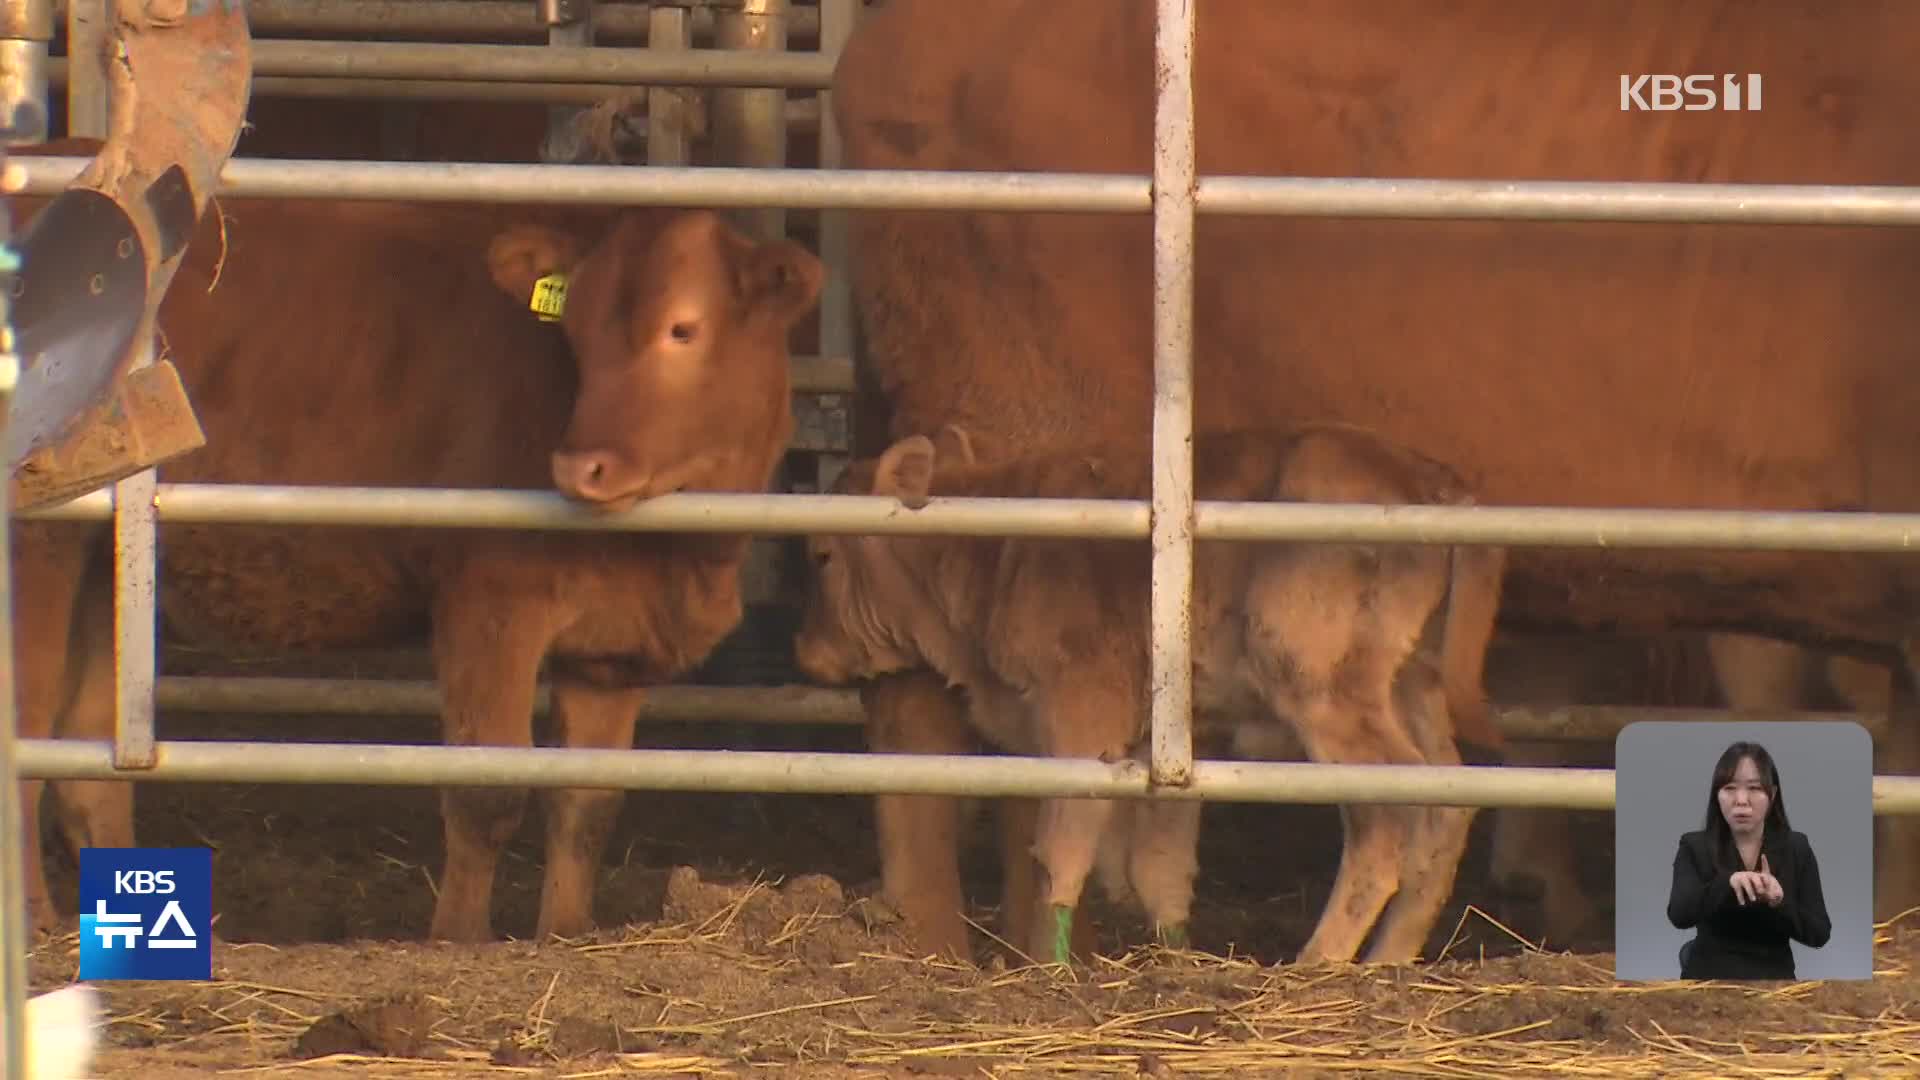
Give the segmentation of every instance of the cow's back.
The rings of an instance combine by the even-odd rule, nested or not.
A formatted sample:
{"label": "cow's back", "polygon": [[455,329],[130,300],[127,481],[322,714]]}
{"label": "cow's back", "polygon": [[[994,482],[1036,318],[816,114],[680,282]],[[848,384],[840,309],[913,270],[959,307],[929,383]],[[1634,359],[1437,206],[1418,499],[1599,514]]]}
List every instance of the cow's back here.
{"label": "cow's back", "polygon": [[[1916,383],[1906,362],[1919,269],[1906,230],[1202,217],[1196,247],[1196,411],[1200,428],[1321,420],[1356,421],[1456,466],[1487,503],[1797,508],[1920,508]],[[1920,74],[1900,47],[1920,26],[1920,9],[1896,2],[1675,5],[1655,0],[1594,5],[1221,0],[1198,6],[1198,149],[1200,173],[1823,183],[1920,182]],[[1148,438],[1151,409],[1151,231],[1146,217],[927,214],[856,215],[856,274],[873,353],[900,434],[955,420],[983,433],[982,444]],[[1152,14],[1150,4],[894,1],[868,21],[845,55],[836,101],[853,166],[1147,172],[1152,162]],[[1842,581],[1836,557],[1608,555],[1645,570],[1604,615],[1655,617],[1674,568],[1713,568],[1723,582],[1795,565],[1805,573],[1788,593],[1759,599],[1720,593],[1718,617],[1748,618],[1779,599],[1809,609],[1827,632],[1876,635],[1883,580]],[[1672,70],[1763,73],[1762,112],[1622,112],[1618,75]],[[1517,550],[1518,608],[1565,603],[1559,574],[1588,553]]]}

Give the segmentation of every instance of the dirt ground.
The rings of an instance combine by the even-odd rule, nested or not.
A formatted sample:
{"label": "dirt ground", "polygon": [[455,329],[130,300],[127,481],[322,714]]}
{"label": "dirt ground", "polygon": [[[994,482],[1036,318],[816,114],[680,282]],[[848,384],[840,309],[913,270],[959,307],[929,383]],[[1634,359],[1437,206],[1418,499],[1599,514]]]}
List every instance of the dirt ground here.
{"label": "dirt ground", "polygon": [[[1082,970],[1011,968],[984,942],[975,968],[909,957],[894,913],[880,900],[870,800],[859,798],[632,793],[603,867],[596,910],[604,930],[587,940],[538,946],[510,939],[531,934],[539,890],[541,823],[535,808],[503,863],[494,925],[509,940],[476,948],[423,942],[441,844],[435,797],[430,790],[143,784],[136,797],[140,843],[213,847],[216,930],[213,983],[102,983],[112,1014],[99,1076],[792,1076],[809,1080],[861,1076],[1920,1076],[1920,914],[1880,935],[1873,982],[1718,988],[1614,984],[1609,927],[1542,952],[1527,945],[1541,912],[1487,882],[1489,815],[1482,814],[1454,899],[1427,953],[1441,959],[1409,970],[1291,966],[1330,888],[1340,841],[1333,809],[1209,804],[1193,927],[1195,954],[1129,948],[1147,937],[1139,921],[1094,901],[1105,958]],[[268,738],[432,742],[431,720],[165,715],[162,738]],[[643,728],[642,746],[857,749],[857,732],[686,725]],[[1611,817],[1581,813],[1573,836],[1603,907],[1611,907]],[[965,864],[977,922],[993,927],[998,867],[985,817]],[[75,977],[77,938],[48,937],[32,957],[35,992]],[[51,885],[71,908],[74,870],[57,843]],[[233,671],[172,653],[162,660],[170,675]],[[355,667],[361,676],[417,677],[401,668]],[[251,674],[321,674],[307,666]]]}

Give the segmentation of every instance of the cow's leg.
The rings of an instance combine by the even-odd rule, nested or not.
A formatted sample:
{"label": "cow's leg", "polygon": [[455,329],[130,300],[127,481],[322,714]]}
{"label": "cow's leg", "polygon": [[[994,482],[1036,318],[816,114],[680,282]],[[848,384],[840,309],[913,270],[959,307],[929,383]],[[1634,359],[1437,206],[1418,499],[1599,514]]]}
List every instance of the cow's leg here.
{"label": "cow's leg", "polygon": [[[1116,904],[1132,904],[1147,916],[1157,943],[1176,950],[1190,947],[1191,908],[1198,868],[1197,848],[1204,804],[1198,800],[1118,800],[1096,852],[1095,871],[1104,892]],[[1246,757],[1261,757],[1260,750],[1272,754],[1267,760],[1296,760],[1302,755],[1292,735],[1269,723],[1232,725],[1232,751]],[[1195,757],[1219,757],[1227,750],[1203,734],[1195,739]],[[1144,767],[1148,761],[1144,745],[1133,756]],[[1089,920],[1076,918],[1075,931]],[[1196,725],[1206,723],[1196,716]]]}
{"label": "cow's leg", "polygon": [[[1400,865],[1409,840],[1405,808],[1396,806],[1342,805],[1343,849],[1339,866],[1323,915],[1296,960],[1302,964],[1351,960],[1395,892],[1400,888]],[[1303,742],[1312,761],[1351,764],[1415,764],[1420,759],[1410,743],[1389,750],[1389,739],[1369,732],[1383,732],[1387,725],[1360,716],[1375,715],[1380,706],[1363,703],[1351,705],[1323,697],[1300,703],[1288,713],[1301,719]]]}
{"label": "cow's leg", "polygon": [[[73,688],[70,675],[83,667],[70,650],[79,644],[72,634],[77,603],[99,529],[25,522],[13,526],[11,562],[13,637],[19,735],[28,738],[52,737],[70,700]],[[42,780],[21,783],[24,839],[24,884],[30,927],[44,931],[58,926],[61,920],[48,891],[41,849],[39,808],[44,789]]]}
{"label": "cow's leg", "polygon": [[[1568,842],[1575,824],[1569,811],[1551,808],[1501,808],[1493,811],[1490,876],[1497,889],[1507,894],[1538,895],[1545,938],[1551,941],[1570,941],[1596,920],[1599,907],[1581,884],[1574,845]],[[1513,673],[1515,680],[1506,697],[1538,705],[1551,706],[1580,701],[1584,692],[1582,652],[1564,653],[1542,645],[1522,651]],[[1574,756],[1566,743],[1518,740],[1509,741],[1503,763],[1518,767],[1567,767]]]}
{"label": "cow's leg", "polygon": [[[114,589],[112,570],[102,565],[84,581],[77,606],[73,641],[78,682],[59,729],[62,737],[93,740],[113,740],[117,724],[117,685]],[[135,783],[128,781],[89,781],[65,780],[51,784],[64,836],[76,859],[83,847],[125,847],[134,845],[133,808]]]}
{"label": "cow's leg", "polygon": [[[1041,866],[1035,854],[1036,833],[1043,800],[1020,798],[998,799],[997,815],[1002,862],[1001,935],[1008,944],[1023,950],[1031,939],[1038,920],[1048,917],[1041,888]],[[1077,959],[1091,959],[1097,946],[1094,921],[1087,918],[1076,918],[1072,926],[1071,953]],[[1024,960],[1033,961],[1038,957],[1024,956]]]}
{"label": "cow's leg", "polygon": [[[1065,963],[1071,960],[1076,908],[1114,809],[1112,799],[1057,798],[1042,800],[1033,850],[1045,873],[1042,888],[1045,916],[1033,929],[1028,942],[1029,953],[1040,963]],[[1127,755],[1140,705],[1123,689],[1132,683],[1123,677],[1102,679],[1095,675],[1050,689],[1034,710],[1042,746],[1051,757],[1117,760]]]}
{"label": "cow's leg", "polygon": [[1894,672],[1884,664],[1859,660],[1842,654],[1835,654],[1828,657],[1826,668],[1827,681],[1840,698],[1856,711],[1864,713],[1886,713],[1889,708],[1893,689]]}
{"label": "cow's leg", "polygon": [[[884,895],[902,912],[919,949],[962,961],[971,958],[959,872],[960,800],[952,797],[882,795],[875,798],[876,829],[879,841]],[[978,749],[962,703],[937,676],[921,670],[877,678],[861,686],[869,751],[883,753],[970,754]]]}
{"label": "cow's leg", "polygon": [[1157,942],[1170,948],[1185,949],[1190,945],[1189,921],[1197,871],[1197,846],[1204,804],[1197,800],[1128,801],[1117,810],[1131,817],[1127,835],[1126,866],[1128,883],[1150,922]]}
{"label": "cow's leg", "polygon": [[[1595,923],[1601,909],[1581,883],[1576,860],[1577,850],[1570,841],[1576,822],[1569,811],[1553,808],[1501,808],[1494,812],[1490,876],[1496,887],[1509,894],[1537,895],[1543,920],[1541,928],[1546,941],[1569,942]],[[1516,767],[1571,768],[1567,745],[1516,740],[1508,743],[1504,764]]]}
{"label": "cow's leg", "polygon": [[[537,938],[580,936],[594,927],[592,910],[598,867],[613,825],[625,797],[624,790],[550,789],[544,795],[547,836],[544,884],[536,931]],[[644,689],[601,689],[558,681],[552,687],[553,716],[563,745],[570,748],[630,749]]]}
{"label": "cow's leg", "polygon": [[[1411,656],[1428,616],[1444,597],[1444,570],[1433,573],[1387,571],[1387,563],[1408,563],[1407,557],[1339,546],[1312,546],[1262,555],[1246,597],[1246,644],[1251,674],[1277,719],[1291,722],[1312,761],[1348,764],[1418,764],[1424,760],[1394,705],[1396,675]],[[1400,883],[1400,865],[1409,840],[1409,811],[1424,812],[1422,807],[1352,805],[1341,807],[1344,844],[1339,868],[1323,915],[1297,959],[1301,963],[1351,960]]]}
{"label": "cow's leg", "polygon": [[[450,745],[531,747],[537,670],[558,628],[548,608],[519,602],[491,581],[456,578],[437,594],[433,616],[433,654],[443,697],[443,740]],[[525,788],[449,787],[441,795],[445,842],[444,865],[430,930],[431,938],[467,942],[491,941],[491,899],[499,853],[522,823],[528,794]]]}
{"label": "cow's leg", "polygon": [[[1886,721],[1885,734],[1875,742],[1875,773],[1920,774],[1920,746],[1911,745],[1920,738],[1920,710],[1915,710],[1913,694],[1901,691],[1906,675],[1883,665],[1836,654],[1829,657],[1825,671],[1831,688],[1856,712],[1884,714]],[[1886,920],[1920,904],[1920,872],[1913,868],[1920,856],[1920,824],[1910,816],[1880,818],[1876,826],[1876,920]]]}
{"label": "cow's leg", "polygon": [[1139,904],[1139,898],[1130,881],[1130,859],[1139,825],[1135,822],[1141,807],[1133,799],[1117,804],[1096,849],[1093,873],[1107,899],[1115,905]]}
{"label": "cow's leg", "polygon": [[1041,963],[1069,963],[1072,957],[1077,908],[1101,835],[1114,808],[1112,800],[1080,798],[1048,799],[1042,804],[1038,818],[1034,851],[1044,870],[1043,899],[1045,916],[1033,926],[1027,946],[1030,957]]}
{"label": "cow's leg", "polygon": [[1707,636],[1706,644],[1717,681],[1729,708],[1737,710],[1788,710],[1796,708],[1806,699],[1813,658],[1806,650],[1790,642],[1760,636],[1734,633],[1712,633]]}
{"label": "cow's leg", "polygon": [[[1418,959],[1441,912],[1451,897],[1461,861],[1464,857],[1477,808],[1432,806],[1415,808],[1410,816],[1411,834],[1401,865],[1402,886],[1387,904],[1365,958],[1368,963],[1412,963]],[[1396,699],[1408,729],[1429,765],[1462,765],[1450,714],[1438,683],[1425,666],[1413,666],[1403,674]]]}

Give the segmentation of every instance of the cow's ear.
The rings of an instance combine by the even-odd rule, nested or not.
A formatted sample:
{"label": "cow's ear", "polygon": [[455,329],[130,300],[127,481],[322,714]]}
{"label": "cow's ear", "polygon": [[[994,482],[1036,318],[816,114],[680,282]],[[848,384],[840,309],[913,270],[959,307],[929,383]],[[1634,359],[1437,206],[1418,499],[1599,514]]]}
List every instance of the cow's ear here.
{"label": "cow's ear", "polygon": [[[488,249],[488,268],[495,285],[521,304],[531,305],[537,283],[544,279],[568,274],[580,259],[582,246],[574,237],[545,226],[517,225],[503,230],[494,237]],[[555,316],[564,300],[564,283],[555,299],[542,308]],[[551,283],[543,292],[554,293]]]}
{"label": "cow's ear", "polygon": [[875,468],[873,495],[893,495],[910,508],[917,509],[927,506],[934,469],[935,451],[933,443],[923,435],[913,435],[899,441],[882,454]]}
{"label": "cow's ear", "polygon": [[783,329],[790,329],[814,307],[824,286],[826,274],[824,263],[804,246],[791,241],[781,240],[758,245],[745,252],[740,270],[742,293],[748,312],[770,320]]}

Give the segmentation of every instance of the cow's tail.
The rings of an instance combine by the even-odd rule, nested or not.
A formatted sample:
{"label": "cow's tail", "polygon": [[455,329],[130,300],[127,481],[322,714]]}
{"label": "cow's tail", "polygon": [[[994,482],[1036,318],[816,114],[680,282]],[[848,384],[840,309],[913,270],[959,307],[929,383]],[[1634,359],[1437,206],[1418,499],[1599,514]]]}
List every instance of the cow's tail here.
{"label": "cow's tail", "polygon": [[1497,754],[1505,751],[1505,737],[1495,724],[1484,686],[1485,665],[1498,614],[1506,563],[1506,549],[1497,546],[1453,545],[1450,554],[1451,573],[1442,636],[1440,663],[1443,692],[1457,737]]}

